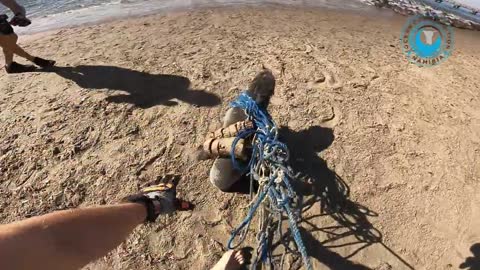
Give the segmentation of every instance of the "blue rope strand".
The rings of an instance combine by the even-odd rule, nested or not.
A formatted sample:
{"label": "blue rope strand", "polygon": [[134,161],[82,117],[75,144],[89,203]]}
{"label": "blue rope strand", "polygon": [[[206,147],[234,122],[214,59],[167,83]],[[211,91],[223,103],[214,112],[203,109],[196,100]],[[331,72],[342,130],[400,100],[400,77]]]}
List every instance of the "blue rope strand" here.
{"label": "blue rope strand", "polygon": [[[241,168],[234,156],[234,150],[236,145],[240,139],[253,136],[251,158],[246,169],[251,178],[258,181],[262,180],[258,174],[258,169],[268,169],[268,181],[258,192],[256,200],[250,208],[248,214],[242,222],[232,233],[227,245],[229,249],[233,249],[239,246],[245,238],[245,235],[258,208],[265,199],[268,199],[269,206],[274,211],[280,213],[285,212],[287,216],[292,235],[307,270],[313,269],[300,233],[297,222],[300,211],[293,212],[291,209],[292,202],[297,196],[289,182],[293,174],[288,166],[289,153],[287,145],[278,140],[278,129],[267,110],[259,107],[253,99],[244,91],[236,100],[231,103],[231,107],[237,107],[243,109],[248,116],[248,119],[254,123],[255,128],[241,132],[233,142],[231,156],[235,168]],[[257,249],[261,252],[261,260],[264,261],[268,258],[270,253],[267,249],[267,231],[261,231],[262,236],[259,240],[259,245]],[[233,242],[242,231],[244,233],[239,242],[234,247]],[[282,178],[280,182],[276,181],[278,177]]]}

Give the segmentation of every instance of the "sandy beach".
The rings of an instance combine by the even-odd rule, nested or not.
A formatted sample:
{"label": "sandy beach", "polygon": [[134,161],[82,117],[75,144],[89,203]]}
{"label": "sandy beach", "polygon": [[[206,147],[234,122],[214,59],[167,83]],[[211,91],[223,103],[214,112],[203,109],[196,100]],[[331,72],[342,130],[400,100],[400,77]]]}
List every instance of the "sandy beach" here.
{"label": "sandy beach", "polygon": [[[194,150],[202,143],[207,132],[218,128],[228,105],[263,66],[272,69],[277,79],[277,87],[270,111],[279,125],[285,126],[283,135],[292,152],[295,169],[312,174],[320,184],[334,184],[343,180],[349,191],[338,195],[346,200],[347,207],[337,214],[323,215],[318,201],[304,213],[303,231],[315,269],[429,269],[458,269],[471,254],[470,247],[480,242],[480,138],[480,32],[455,29],[455,51],[447,61],[433,68],[421,68],[408,62],[400,48],[399,35],[406,18],[398,15],[372,16],[344,11],[274,7],[249,7],[200,10],[134,18],[22,37],[21,44],[29,51],[57,61],[59,67],[55,71],[13,75],[0,71],[0,221],[5,223],[62,209],[118,202],[123,197],[137,191],[139,187],[165,174],[182,174],[179,195],[197,204],[196,211],[178,213],[156,224],[138,227],[128,240],[105,258],[89,265],[85,269],[208,269],[219,259],[225,249],[231,230],[239,224],[247,212],[249,196],[221,193],[207,181],[211,161],[195,161]],[[287,256],[284,269],[299,269],[301,265],[296,256]],[[255,227],[245,243],[255,244]],[[349,224],[339,223],[339,216],[347,217]]]}

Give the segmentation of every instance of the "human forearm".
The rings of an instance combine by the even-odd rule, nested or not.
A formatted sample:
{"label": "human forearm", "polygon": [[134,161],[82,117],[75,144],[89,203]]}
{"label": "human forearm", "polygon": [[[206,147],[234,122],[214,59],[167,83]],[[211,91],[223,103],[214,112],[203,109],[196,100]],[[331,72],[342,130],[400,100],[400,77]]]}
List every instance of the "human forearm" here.
{"label": "human forearm", "polygon": [[0,269],[77,269],[104,255],[124,241],[134,228],[146,219],[146,211],[144,205],[133,203],[117,205],[61,211],[43,216],[36,217],[7,225],[0,226]]}

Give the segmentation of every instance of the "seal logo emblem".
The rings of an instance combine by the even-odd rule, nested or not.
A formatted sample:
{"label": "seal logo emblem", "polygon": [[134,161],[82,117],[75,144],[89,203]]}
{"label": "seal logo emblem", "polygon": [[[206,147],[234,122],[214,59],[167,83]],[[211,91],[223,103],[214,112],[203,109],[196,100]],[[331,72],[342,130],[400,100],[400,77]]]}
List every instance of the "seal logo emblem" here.
{"label": "seal logo emblem", "polygon": [[444,61],[452,54],[454,39],[453,32],[450,26],[443,25],[426,17],[418,16],[410,17],[402,30],[401,39],[401,45],[403,52],[407,57],[410,62],[423,67],[429,67],[437,65]]}

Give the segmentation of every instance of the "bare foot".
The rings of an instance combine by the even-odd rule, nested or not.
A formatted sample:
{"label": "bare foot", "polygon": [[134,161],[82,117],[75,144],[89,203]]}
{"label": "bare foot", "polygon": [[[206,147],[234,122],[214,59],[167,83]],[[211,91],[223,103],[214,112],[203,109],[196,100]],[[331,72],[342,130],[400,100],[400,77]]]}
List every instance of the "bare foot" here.
{"label": "bare foot", "polygon": [[245,260],[241,250],[230,250],[225,253],[219,261],[211,270],[237,270],[241,268],[241,267],[245,262]]}

